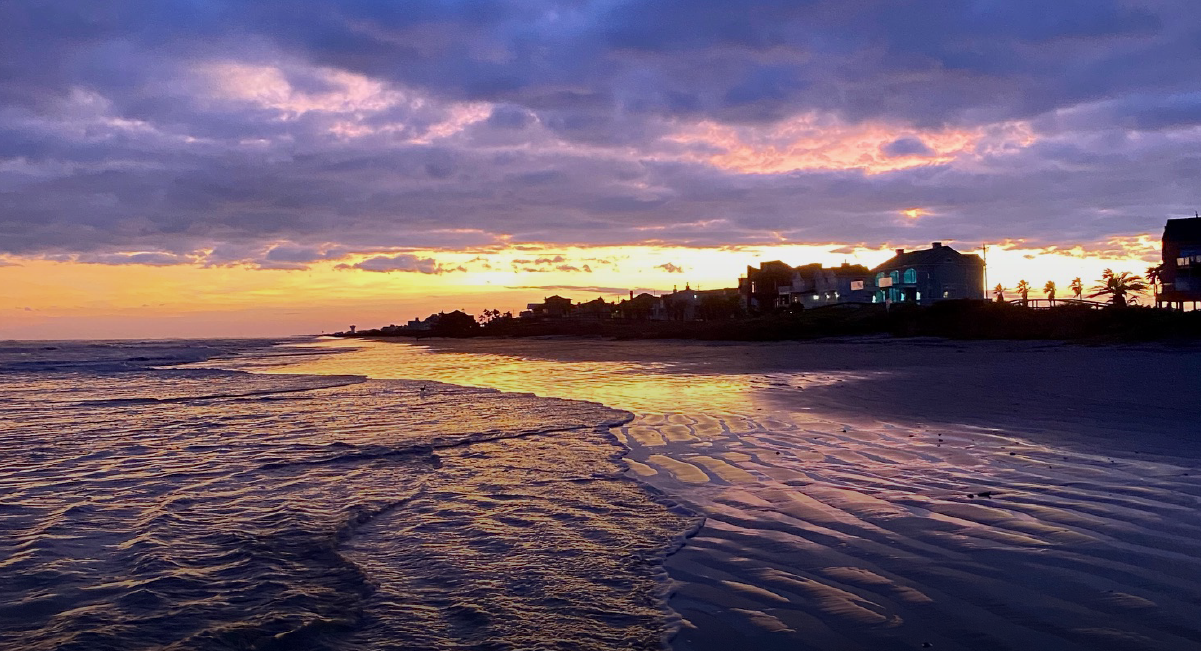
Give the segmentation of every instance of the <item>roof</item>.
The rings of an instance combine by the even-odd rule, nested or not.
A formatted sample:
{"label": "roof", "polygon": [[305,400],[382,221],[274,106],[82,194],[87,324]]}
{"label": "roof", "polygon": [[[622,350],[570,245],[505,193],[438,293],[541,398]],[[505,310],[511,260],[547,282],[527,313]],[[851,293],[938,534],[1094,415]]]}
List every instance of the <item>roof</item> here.
{"label": "roof", "polygon": [[978,255],[961,253],[950,247],[945,245],[927,249],[900,253],[874,268],[872,271],[890,270],[895,268],[950,263],[962,264],[963,263],[983,265],[983,261]]}
{"label": "roof", "polygon": [[833,271],[836,275],[853,276],[862,275],[866,275],[870,273],[869,269],[865,266],[860,264],[849,264],[845,262],[840,265],[842,266],[828,268],[829,271]]}
{"label": "roof", "polygon": [[1167,220],[1164,231],[1163,239],[1169,239],[1179,241],[1201,241],[1201,218],[1193,218],[1171,219]]}

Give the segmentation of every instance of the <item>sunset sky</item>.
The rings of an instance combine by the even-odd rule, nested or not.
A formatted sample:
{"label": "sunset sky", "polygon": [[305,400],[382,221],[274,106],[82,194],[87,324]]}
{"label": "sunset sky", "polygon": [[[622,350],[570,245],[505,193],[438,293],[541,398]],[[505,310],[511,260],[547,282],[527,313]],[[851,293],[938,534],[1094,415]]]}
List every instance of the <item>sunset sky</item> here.
{"label": "sunset sky", "polygon": [[1094,281],[1105,267],[1142,272],[1155,261],[1165,219],[1192,215],[1201,203],[1201,27],[1195,0],[854,0],[426,1],[9,0],[0,4],[0,338],[280,335],[395,324],[443,308],[515,310],[554,292],[584,300],[636,290],[733,286],[747,265],[767,261],[878,264],[899,247],[919,248],[936,239],[966,252],[988,243],[989,283]]}

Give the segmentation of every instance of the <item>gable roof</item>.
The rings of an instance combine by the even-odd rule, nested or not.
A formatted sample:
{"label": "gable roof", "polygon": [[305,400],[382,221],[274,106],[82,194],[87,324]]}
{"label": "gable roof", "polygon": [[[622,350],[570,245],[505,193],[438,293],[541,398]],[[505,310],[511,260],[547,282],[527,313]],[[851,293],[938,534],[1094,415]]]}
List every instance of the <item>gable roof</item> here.
{"label": "gable roof", "polygon": [[1201,241],[1201,218],[1193,218],[1171,219],[1167,220],[1164,231],[1163,239],[1169,239],[1179,241]]}
{"label": "gable roof", "polygon": [[983,265],[983,261],[978,255],[961,253],[950,247],[945,245],[927,249],[900,253],[874,268],[873,272],[901,267],[908,267],[924,265],[934,265],[948,262],[958,264],[976,264]]}

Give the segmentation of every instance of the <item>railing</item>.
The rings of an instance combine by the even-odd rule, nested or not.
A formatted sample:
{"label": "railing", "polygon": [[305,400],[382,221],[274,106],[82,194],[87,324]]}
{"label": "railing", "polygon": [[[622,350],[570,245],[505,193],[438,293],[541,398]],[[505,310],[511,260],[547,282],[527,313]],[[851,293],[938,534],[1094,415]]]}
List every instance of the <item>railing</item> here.
{"label": "railing", "polygon": [[1019,299],[1014,299],[1006,302],[1017,305],[1022,305],[1031,309],[1049,309],[1053,307],[1075,306],[1086,307],[1093,309],[1101,309],[1109,306],[1109,303],[1098,301],[1082,299],[1044,299],[1032,298],[1027,300]]}

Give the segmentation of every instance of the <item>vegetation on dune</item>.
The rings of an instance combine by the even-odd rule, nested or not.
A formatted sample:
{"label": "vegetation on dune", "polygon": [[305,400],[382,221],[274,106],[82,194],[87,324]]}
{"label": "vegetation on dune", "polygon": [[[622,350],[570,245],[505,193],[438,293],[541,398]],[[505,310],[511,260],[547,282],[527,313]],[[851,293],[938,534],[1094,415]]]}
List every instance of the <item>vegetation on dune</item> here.
{"label": "vegetation on dune", "polygon": [[1144,291],[1147,287],[1146,281],[1140,276],[1127,272],[1115,272],[1111,269],[1107,269],[1103,272],[1100,284],[1094,287],[1094,291],[1088,298],[1107,297],[1113,307],[1126,307],[1128,303],[1127,297],[1134,292]]}
{"label": "vegetation on dune", "polygon": [[748,341],[797,340],[845,336],[886,335],[901,337],[938,337],[954,339],[1042,339],[1104,342],[1201,339],[1201,312],[1179,312],[1136,306],[1119,309],[1093,309],[1085,306],[1061,303],[1050,309],[1033,310],[1018,304],[953,299],[928,306],[896,304],[887,309],[881,305],[845,305],[752,317],[716,319],[705,321],[598,320],[552,319],[537,321],[491,316],[481,325],[468,315],[452,318],[451,324],[425,331],[381,330],[360,331],[356,336],[375,337],[468,337],[593,336],[622,339],[683,339]]}

